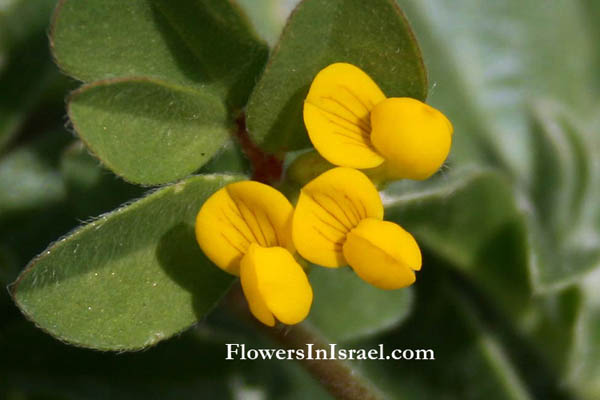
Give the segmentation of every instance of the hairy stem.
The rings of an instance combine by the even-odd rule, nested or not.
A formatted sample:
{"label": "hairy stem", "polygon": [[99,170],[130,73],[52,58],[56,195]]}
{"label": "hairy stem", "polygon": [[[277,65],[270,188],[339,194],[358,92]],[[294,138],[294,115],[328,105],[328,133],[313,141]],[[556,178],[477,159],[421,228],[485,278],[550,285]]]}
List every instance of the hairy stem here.
{"label": "hairy stem", "polygon": [[[381,392],[362,376],[348,363],[340,360],[304,359],[298,360],[309,373],[332,395],[337,399],[346,400],[376,400],[383,399]],[[305,355],[309,353],[308,344],[312,344],[312,355],[316,354],[316,350],[320,349],[325,350],[329,355],[329,344],[316,330],[313,326],[306,322],[285,328],[278,326],[271,328],[260,323],[251,316],[239,282],[232,287],[227,297],[227,305],[241,318],[246,320],[283,348],[296,350],[303,349]]]}
{"label": "hairy stem", "polygon": [[[379,391],[361,376],[347,363],[339,360],[305,359],[299,360],[308,372],[317,380],[335,397],[342,400],[374,400],[383,398]],[[307,322],[283,329],[279,327],[271,328],[261,324],[250,315],[240,284],[238,283],[230,290],[227,300],[228,306],[241,318],[246,320],[281,346],[287,349],[298,350],[303,349],[305,355],[309,353],[308,344],[312,344],[313,355],[318,350],[325,350],[329,355],[329,343]],[[280,181],[283,173],[283,157],[266,153],[252,142],[247,131],[244,114],[240,114],[236,121],[237,127],[235,135],[244,153],[251,163],[253,171],[252,179],[261,182],[272,185]]]}

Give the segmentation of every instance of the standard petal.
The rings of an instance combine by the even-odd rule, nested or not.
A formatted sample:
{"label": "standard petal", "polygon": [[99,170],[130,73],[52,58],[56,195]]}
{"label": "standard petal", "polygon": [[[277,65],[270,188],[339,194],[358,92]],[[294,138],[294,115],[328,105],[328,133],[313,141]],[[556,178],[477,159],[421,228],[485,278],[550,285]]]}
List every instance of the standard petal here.
{"label": "standard petal", "polygon": [[309,313],[313,297],[313,292],[305,272],[288,250],[280,247],[265,248],[253,243],[241,262],[241,281],[243,290],[253,315],[266,325],[274,326],[275,322],[274,318],[288,325],[296,324],[304,320]]}
{"label": "standard petal", "polygon": [[293,216],[293,239],[297,250],[304,258],[318,265],[329,267],[339,267],[347,264],[342,249],[347,234],[365,218],[383,219],[383,206],[377,190],[365,174],[355,169],[339,167],[325,172],[303,187]]}
{"label": "standard petal", "polygon": [[372,146],[370,138],[371,130],[370,113],[374,106],[385,99],[385,95],[367,74],[360,69],[350,64],[344,63],[336,63],[330,65],[319,72],[313,81],[304,104],[304,121],[310,138],[317,151],[332,164],[356,168],[372,168],[381,164],[384,160]]}
{"label": "standard petal", "polygon": [[354,229],[349,233],[343,248],[343,253],[349,264],[362,279],[375,286],[382,289],[396,289],[408,286],[415,282],[415,270],[421,270],[421,252],[413,236],[398,225],[391,222],[368,218],[364,220]]}
{"label": "standard petal", "polygon": [[396,179],[403,178],[423,180],[429,177],[439,169],[447,157],[451,147],[453,128],[449,120],[438,110],[420,101],[410,98],[391,98],[383,101],[373,108],[371,115],[372,128],[371,139],[373,145],[386,160],[386,167],[391,178]]}
{"label": "standard petal", "polygon": [[253,181],[244,181],[231,184],[213,194],[202,206],[196,218],[196,237],[200,246],[209,259],[222,269],[235,275],[239,275],[239,263],[251,243],[256,243],[266,247],[273,246],[281,246],[293,252],[294,248],[291,238],[291,225],[293,210],[291,203],[279,192],[272,187]]}

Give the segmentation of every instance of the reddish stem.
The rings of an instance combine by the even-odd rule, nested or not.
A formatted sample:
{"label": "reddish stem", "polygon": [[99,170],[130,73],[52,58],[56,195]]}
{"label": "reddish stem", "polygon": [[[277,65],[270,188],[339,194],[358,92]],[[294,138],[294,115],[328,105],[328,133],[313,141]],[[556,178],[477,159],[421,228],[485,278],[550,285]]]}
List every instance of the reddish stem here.
{"label": "reddish stem", "polygon": [[267,153],[257,146],[250,138],[247,130],[246,123],[245,114],[242,112],[236,120],[237,129],[235,134],[244,153],[251,163],[253,174],[251,179],[268,184],[272,184],[280,181],[283,171],[283,159],[273,154]]}

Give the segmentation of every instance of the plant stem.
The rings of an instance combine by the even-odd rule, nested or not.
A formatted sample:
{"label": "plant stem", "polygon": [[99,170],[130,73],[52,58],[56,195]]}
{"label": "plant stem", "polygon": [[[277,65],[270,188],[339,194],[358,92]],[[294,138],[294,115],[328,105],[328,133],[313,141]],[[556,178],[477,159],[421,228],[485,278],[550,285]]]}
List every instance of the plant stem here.
{"label": "plant stem", "polygon": [[[339,360],[309,359],[304,358],[300,361],[307,371],[327,389],[335,398],[343,400],[374,400],[383,398],[379,391],[347,363]],[[329,354],[329,343],[307,322],[282,329],[280,327],[270,328],[260,323],[251,316],[239,282],[232,287],[227,297],[227,303],[239,317],[248,321],[281,346],[287,349],[296,350],[303,350],[305,355],[309,354],[308,344],[312,344],[313,355],[318,350],[324,350]],[[266,153],[251,141],[246,127],[245,116],[242,112],[236,120],[237,128],[235,135],[243,151],[250,161],[253,171],[252,179],[261,182],[272,185],[280,181],[283,171],[283,157]]]}
{"label": "plant stem", "polygon": [[[347,363],[339,360],[310,360],[304,359],[300,361],[306,370],[326,389],[337,399],[352,400],[372,400],[384,398],[376,388]],[[284,330],[271,328],[267,329],[270,336],[281,345],[288,349],[304,349],[304,354],[307,354],[307,344],[314,344],[314,350],[322,349],[329,353],[329,345],[315,330],[309,323],[305,322]]]}
{"label": "plant stem", "polygon": [[[337,399],[346,400],[382,400],[384,395],[347,362],[335,359],[310,359],[303,358],[300,362],[307,371],[333,396]],[[296,325],[283,328],[279,326],[271,328],[260,323],[251,316],[239,282],[232,287],[227,297],[226,304],[240,317],[252,324],[261,332],[286,349],[298,350],[303,349],[305,357],[308,353],[308,344],[313,344],[312,353],[314,357],[317,349],[325,350],[329,354],[329,344],[316,330],[313,326],[306,322]]]}
{"label": "plant stem", "polygon": [[236,120],[237,129],[235,135],[244,153],[251,163],[253,172],[252,179],[267,184],[272,185],[280,181],[283,171],[283,156],[266,153],[251,141],[246,126],[245,114],[241,113]]}

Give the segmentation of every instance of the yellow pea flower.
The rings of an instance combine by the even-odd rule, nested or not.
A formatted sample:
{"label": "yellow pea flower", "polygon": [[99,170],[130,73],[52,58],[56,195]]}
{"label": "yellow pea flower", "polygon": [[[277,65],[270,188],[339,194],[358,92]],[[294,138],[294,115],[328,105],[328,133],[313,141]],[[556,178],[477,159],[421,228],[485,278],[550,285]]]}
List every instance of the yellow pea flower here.
{"label": "yellow pea flower", "polygon": [[291,236],[291,227],[293,208],[289,201],[279,192],[273,188],[264,184],[252,181],[243,181],[230,184],[216,192],[204,203],[197,215],[195,229],[197,241],[206,256],[220,268],[229,273],[240,277],[243,291],[254,316],[263,323],[269,326],[275,326],[275,319],[287,324],[295,324],[305,319],[309,312],[313,297],[312,289],[303,269],[294,258],[295,250]]}
{"label": "yellow pea flower", "polygon": [[383,220],[383,205],[376,188],[365,174],[355,169],[342,167],[337,167],[327,171],[305,185],[302,189],[294,212],[292,234],[293,240],[298,252],[306,259],[321,266],[333,268],[350,265],[359,277],[377,287],[384,289],[396,289],[411,285],[416,279],[415,272],[421,268],[421,251],[412,235],[396,224]]}
{"label": "yellow pea flower", "polygon": [[314,79],[304,103],[303,117],[309,136],[316,150],[326,159],[334,165],[363,169],[383,167],[389,179],[409,178],[421,180],[429,177],[439,169],[447,157],[451,146],[453,127],[449,120],[438,110],[418,100],[410,98],[387,98],[378,86],[367,74],[357,67],[346,63],[334,63],[319,72]]}

